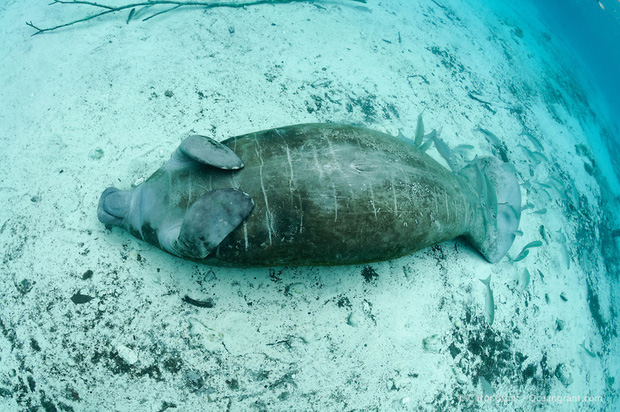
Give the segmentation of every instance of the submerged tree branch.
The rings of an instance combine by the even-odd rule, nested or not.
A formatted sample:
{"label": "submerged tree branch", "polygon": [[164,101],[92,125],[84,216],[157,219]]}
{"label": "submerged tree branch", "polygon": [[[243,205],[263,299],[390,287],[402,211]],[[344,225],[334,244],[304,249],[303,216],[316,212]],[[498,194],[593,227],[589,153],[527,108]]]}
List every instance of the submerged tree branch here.
{"label": "submerged tree branch", "polygon": [[[94,7],[105,10],[98,13],[73,21],[52,27],[44,28],[39,27],[30,22],[25,23],[37,31],[32,36],[39,34],[55,30],[100,17],[104,15],[138,7],[145,8],[160,5],[172,5],[173,7],[155,13],[143,19],[143,22],[154,17],[185,6],[190,6],[199,7],[207,9],[224,7],[229,8],[241,8],[251,6],[268,4],[307,3],[314,3],[316,0],[258,0],[246,2],[215,2],[193,1],[152,0],[123,5],[115,7],[94,2],[75,0],[70,1],[62,0],[56,0],[49,4],[62,4],[85,5]],[[366,3],[366,0],[347,0],[352,2]],[[131,20],[131,15],[127,21]]]}

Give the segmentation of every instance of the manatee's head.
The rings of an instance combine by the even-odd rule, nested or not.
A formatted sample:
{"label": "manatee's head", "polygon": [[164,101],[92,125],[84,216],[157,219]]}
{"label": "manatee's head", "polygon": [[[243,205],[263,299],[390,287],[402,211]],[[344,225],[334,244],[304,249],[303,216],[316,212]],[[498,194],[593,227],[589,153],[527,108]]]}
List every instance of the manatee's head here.
{"label": "manatee's head", "polygon": [[120,226],[127,215],[130,207],[131,199],[131,192],[127,191],[122,191],[113,187],[108,187],[102,194],[99,201],[97,215],[101,223]]}

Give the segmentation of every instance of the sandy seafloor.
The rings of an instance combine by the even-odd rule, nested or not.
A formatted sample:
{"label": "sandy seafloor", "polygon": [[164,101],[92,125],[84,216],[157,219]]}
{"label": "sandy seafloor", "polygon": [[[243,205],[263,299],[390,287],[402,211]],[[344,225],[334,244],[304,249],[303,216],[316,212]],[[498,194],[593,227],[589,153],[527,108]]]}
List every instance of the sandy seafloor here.
{"label": "sandy seafloor", "polygon": [[[485,2],[372,0],[365,4],[342,1],[216,9],[180,9],[145,22],[125,23],[127,12],[35,37],[26,20],[45,28],[88,15],[88,7],[8,0],[0,6],[0,309],[0,411],[326,410],[617,410],[620,385],[618,322],[618,240],[610,235],[618,226],[619,186],[602,140],[618,134],[593,86],[561,40],[545,28],[535,11],[524,4],[494,11]],[[116,229],[108,231],[96,218],[99,193],[111,184],[126,190],[158,169],[185,136],[197,132],[221,140],[233,135],[301,122],[345,122],[413,137],[418,114],[423,110],[426,129],[441,128],[442,138],[453,148],[466,143],[475,148],[462,151],[465,160],[478,155],[504,156],[517,167],[525,206],[518,236],[506,259],[491,265],[464,241],[451,241],[394,261],[359,266],[258,269],[222,269],[177,259]],[[485,287],[478,279],[492,275],[496,319],[490,327],[485,316]],[[513,262],[525,244],[542,241],[524,260]],[[184,296],[213,303],[213,308],[197,307],[183,301]],[[477,128],[491,130],[503,142],[492,144]],[[527,268],[531,279],[524,291],[521,277]],[[74,298],[79,293],[93,298],[85,304]],[[524,129],[541,142],[539,149]],[[481,375],[493,389],[482,388]],[[428,153],[442,162],[434,147]],[[480,398],[491,390],[497,398]]]}

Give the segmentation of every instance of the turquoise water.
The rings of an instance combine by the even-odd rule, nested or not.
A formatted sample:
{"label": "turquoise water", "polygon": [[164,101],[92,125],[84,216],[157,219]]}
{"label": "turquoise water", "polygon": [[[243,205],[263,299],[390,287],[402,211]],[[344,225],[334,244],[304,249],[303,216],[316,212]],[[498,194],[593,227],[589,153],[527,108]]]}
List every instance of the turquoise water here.
{"label": "turquoise water", "polygon": [[620,64],[620,51],[618,47],[618,38],[620,38],[620,3],[613,1],[574,1],[558,1],[534,2],[541,9],[549,23],[561,36],[565,37],[567,42],[581,57],[586,68],[597,81],[599,87],[607,100],[615,119],[620,116]]}
{"label": "turquoise water", "polygon": [[[183,7],[143,20],[172,6],[134,7],[79,23],[98,9],[85,5],[9,0],[0,4],[0,382],[0,410],[91,411],[235,410],[296,411],[367,410],[617,410],[620,379],[618,324],[619,223],[620,190],[618,1],[599,1],[503,2],[448,0],[317,1],[250,5],[243,7]],[[177,258],[97,219],[98,198],[107,186],[128,190],[146,181],[190,134],[204,134],[218,141],[246,133],[301,123],[347,123],[410,139],[418,136],[421,112],[426,135],[434,129],[443,144],[431,143],[425,152],[444,167],[459,170],[477,157],[491,156],[513,165],[520,188],[522,215],[508,256],[491,265],[464,239],[453,239],[392,261],[332,267],[222,268]],[[333,238],[318,246],[334,248]],[[493,198],[486,184],[484,202]]]}
{"label": "turquoise water", "polygon": [[618,125],[620,116],[620,50],[617,43],[620,36],[620,4],[614,1],[596,1],[575,0],[571,1],[557,1],[535,2],[536,6],[540,9],[545,20],[549,25],[566,43],[566,48],[578,56],[585,76],[590,78],[598,96],[602,101],[600,105],[603,110],[601,114],[609,125],[609,131],[603,137],[603,143],[612,156],[616,176],[620,175],[620,169],[617,162],[620,152],[620,130]]}

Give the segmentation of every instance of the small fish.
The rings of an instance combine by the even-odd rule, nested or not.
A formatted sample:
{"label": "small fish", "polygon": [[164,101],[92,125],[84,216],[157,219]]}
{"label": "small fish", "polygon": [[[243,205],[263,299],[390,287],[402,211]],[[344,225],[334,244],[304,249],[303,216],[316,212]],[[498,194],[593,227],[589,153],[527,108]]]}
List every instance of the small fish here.
{"label": "small fish", "polygon": [[533,247],[539,247],[543,245],[542,241],[533,241],[529,243],[523,248],[525,249]]}
{"label": "small fish", "polygon": [[402,140],[409,141],[409,138],[408,138],[404,135],[400,129],[398,129],[398,133],[396,137],[397,138]]}
{"label": "small fish", "polygon": [[483,173],[487,188],[485,201],[487,205],[487,215],[493,220],[495,220],[497,216],[498,204],[496,196],[496,191],[492,182],[486,173]]}
{"label": "small fish", "polygon": [[561,244],[560,251],[561,254],[567,267],[567,269],[570,269],[571,259],[569,250],[566,244]]}
{"label": "small fish", "polygon": [[541,188],[537,191],[540,193],[544,193],[549,201],[553,200],[553,196],[549,192],[547,189]]}
{"label": "small fish", "polygon": [[439,136],[439,131],[438,133],[436,129],[433,129],[432,131],[427,134],[423,136],[423,140],[424,139],[428,141],[430,138],[430,140],[434,139],[434,138]]}
{"label": "small fish", "polygon": [[533,213],[531,214],[541,214],[539,215],[545,214],[547,213],[547,209],[545,208],[541,209],[531,212]]}
{"label": "small fish", "polygon": [[520,144],[517,145],[517,146],[522,148],[523,150],[530,159],[533,162],[537,165],[541,163],[541,162],[532,151],[528,148]]}
{"label": "small fish", "polygon": [[543,160],[545,162],[549,162],[549,160],[543,153],[537,152],[532,152],[532,154],[538,161],[540,164]]}
{"label": "small fish", "polygon": [[486,396],[492,396],[495,392],[490,384],[483,376],[479,376],[479,378],[482,388],[483,394]]}
{"label": "small fish", "polygon": [[126,23],[127,25],[133,17],[135,13],[135,8],[132,8],[130,12],[129,13]]}
{"label": "small fish", "polygon": [[539,151],[543,151],[544,149],[542,145],[538,139],[536,138],[530,133],[524,130],[520,135],[522,136],[526,136],[532,143],[536,148]]}
{"label": "small fish", "polygon": [[557,231],[556,230],[555,240],[559,242],[564,244],[567,243],[567,239],[561,229]]}
{"label": "small fish", "polygon": [[444,159],[448,164],[450,168],[453,172],[457,172],[458,170],[453,154],[446,143],[436,135],[433,139],[438,152]]}
{"label": "small fish", "polygon": [[476,174],[476,185],[477,191],[480,196],[482,206],[486,207],[487,192],[488,188],[487,185],[487,181],[484,177],[482,170],[480,168],[479,163],[475,160],[477,160],[477,155],[474,161],[474,166]]}
{"label": "small fish", "polygon": [[486,279],[478,279],[486,286],[485,301],[485,310],[488,322],[490,326],[493,324],[494,318],[494,302],[493,293],[490,287],[491,275]]}
{"label": "small fish", "polygon": [[[434,141],[434,138],[432,137],[428,139],[420,146],[420,150],[423,152],[425,152],[431,145]],[[436,133],[435,135],[432,136],[436,136]]]}
{"label": "small fish", "polygon": [[529,253],[529,248],[535,247],[539,247],[543,245],[542,241],[533,241],[524,246],[524,247],[519,255],[513,261],[513,262],[517,262],[524,259]]}
{"label": "small fish", "polygon": [[439,137],[439,133],[437,130],[433,129],[431,132],[423,136],[423,140],[425,140],[426,141],[419,146],[419,147],[422,152],[424,152],[430,147],[433,142],[435,137]]}
{"label": "small fish", "polygon": [[549,181],[556,189],[557,190],[561,192],[561,188],[562,190],[564,187],[564,183],[555,177],[551,176]]}
{"label": "small fish", "polygon": [[[549,237],[545,228],[544,225],[540,225],[539,230],[539,232],[541,236],[547,245],[549,244]],[[546,208],[545,211],[546,213]]]}
{"label": "small fish", "polygon": [[519,288],[521,292],[524,292],[528,285],[529,285],[530,279],[530,274],[529,272],[526,268],[519,279]]}
{"label": "small fish", "polygon": [[488,130],[478,127],[477,130],[481,132],[486,136],[488,141],[493,144],[497,146],[501,146],[502,144],[501,140],[494,134]]}
{"label": "small fish", "polygon": [[585,345],[585,341],[579,345],[583,348],[590,357],[595,358],[597,357],[596,353],[588,349]]}
{"label": "small fish", "polygon": [[419,115],[417,119],[417,125],[415,135],[415,145],[419,147],[422,145],[422,141],[424,134],[424,126],[422,118],[422,117],[424,110]]}
{"label": "small fish", "polygon": [[527,249],[523,249],[519,255],[513,260],[513,262],[517,262],[523,260],[529,254],[529,250]]}
{"label": "small fish", "polygon": [[459,152],[460,153],[465,152],[471,150],[473,150],[475,147],[472,145],[464,144],[463,144],[456,146],[454,149],[455,152]]}

